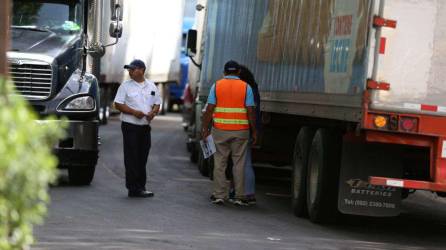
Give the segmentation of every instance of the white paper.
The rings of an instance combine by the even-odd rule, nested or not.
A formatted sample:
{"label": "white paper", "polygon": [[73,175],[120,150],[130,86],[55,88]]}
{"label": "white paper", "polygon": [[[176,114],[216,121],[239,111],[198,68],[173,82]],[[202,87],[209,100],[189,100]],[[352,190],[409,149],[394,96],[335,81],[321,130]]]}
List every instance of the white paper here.
{"label": "white paper", "polygon": [[200,143],[203,154],[205,159],[209,158],[212,155],[216,152],[216,148],[215,145],[213,138],[210,134],[205,140],[201,140]]}

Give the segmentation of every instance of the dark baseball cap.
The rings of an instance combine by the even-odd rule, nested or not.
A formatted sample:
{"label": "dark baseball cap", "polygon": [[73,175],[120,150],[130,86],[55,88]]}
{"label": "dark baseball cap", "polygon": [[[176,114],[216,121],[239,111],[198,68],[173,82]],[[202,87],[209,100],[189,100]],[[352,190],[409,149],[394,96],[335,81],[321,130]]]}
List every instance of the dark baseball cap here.
{"label": "dark baseball cap", "polygon": [[231,60],[227,62],[226,63],[224,66],[224,71],[229,73],[238,72],[236,71],[240,70],[240,65],[235,61]]}
{"label": "dark baseball cap", "polygon": [[145,64],[142,60],[136,59],[134,60],[129,64],[128,65],[124,65],[124,69],[132,69],[141,68],[145,69],[146,68]]}

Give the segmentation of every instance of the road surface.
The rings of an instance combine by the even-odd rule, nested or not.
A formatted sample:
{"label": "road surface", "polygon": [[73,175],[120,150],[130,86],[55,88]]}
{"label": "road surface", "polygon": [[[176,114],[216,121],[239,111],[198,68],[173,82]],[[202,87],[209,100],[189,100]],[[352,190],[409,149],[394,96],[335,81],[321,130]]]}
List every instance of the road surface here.
{"label": "road surface", "polygon": [[309,220],[295,217],[291,212],[289,197],[289,183],[282,183],[263,181],[257,185],[257,194],[258,204],[254,207],[237,207],[230,205],[218,206],[210,203],[209,199],[212,183],[206,178],[200,175],[195,165],[190,163],[185,144],[185,134],[181,127],[180,115],[171,114],[164,116],[158,116],[152,125],[152,149],[150,153],[148,167],[149,179],[148,188],[155,192],[155,197],[144,199],[128,198],[124,185],[124,174],[121,131],[118,117],[112,117],[108,124],[100,128],[101,143],[99,160],[94,180],[90,186],[76,187],[65,184],[63,171],[61,175],[61,182],[50,190],[52,199],[48,216],[44,224],[35,228],[37,243],[31,248],[36,250],[51,249],[57,250],[74,249],[124,249],[128,250],[147,249],[240,249],[246,250],[273,249],[397,249],[405,250],[418,249],[446,249],[446,200],[426,192],[418,192],[404,201],[404,212],[400,217],[383,219],[352,217],[345,217],[338,224],[325,226],[312,224]]}

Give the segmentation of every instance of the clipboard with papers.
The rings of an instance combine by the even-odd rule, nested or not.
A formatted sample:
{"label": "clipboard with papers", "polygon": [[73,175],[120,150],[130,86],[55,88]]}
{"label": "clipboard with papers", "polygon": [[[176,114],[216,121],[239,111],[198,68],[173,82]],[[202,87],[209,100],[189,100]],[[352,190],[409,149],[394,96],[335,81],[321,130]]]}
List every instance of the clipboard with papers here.
{"label": "clipboard with papers", "polygon": [[200,145],[205,159],[209,158],[212,155],[216,152],[216,149],[214,141],[212,135],[207,136],[205,139],[200,141]]}

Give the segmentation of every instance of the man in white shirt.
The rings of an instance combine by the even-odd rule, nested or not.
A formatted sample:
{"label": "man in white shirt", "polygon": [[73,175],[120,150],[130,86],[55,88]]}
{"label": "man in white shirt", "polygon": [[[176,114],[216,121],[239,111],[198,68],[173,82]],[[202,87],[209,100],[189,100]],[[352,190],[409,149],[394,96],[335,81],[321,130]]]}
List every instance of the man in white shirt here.
{"label": "man in white shirt", "polygon": [[114,102],[115,106],[121,113],[121,127],[123,135],[124,153],[124,160],[126,180],[126,185],[129,197],[153,197],[153,192],[147,191],[145,187],[147,178],[146,171],[146,164],[151,145],[150,122],[159,111],[161,102],[160,92],[154,83],[144,77],[146,67],[143,61],[139,60],[134,60],[129,64],[123,67],[128,70],[131,79],[123,82],[118,89]]}

